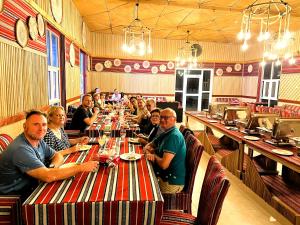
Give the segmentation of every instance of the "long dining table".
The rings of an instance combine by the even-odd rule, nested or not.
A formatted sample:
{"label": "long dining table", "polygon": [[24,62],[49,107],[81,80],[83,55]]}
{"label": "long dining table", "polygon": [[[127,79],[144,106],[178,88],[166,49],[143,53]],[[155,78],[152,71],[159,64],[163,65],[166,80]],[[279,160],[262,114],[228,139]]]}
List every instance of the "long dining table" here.
{"label": "long dining table", "polygon": [[[71,178],[50,183],[41,183],[23,204],[23,222],[27,225],[72,225],[92,225],[96,224],[110,225],[125,224],[123,225],[159,224],[160,219],[163,211],[163,200],[151,162],[145,159],[143,155],[141,146],[130,143],[128,138],[110,138],[102,148],[109,149],[115,149],[116,154],[121,154],[129,152],[135,152],[142,155],[141,159],[134,161],[126,161],[120,160],[119,164],[115,167],[105,167],[100,165],[96,172],[82,172]],[[93,145],[90,150],[74,153],[66,157],[64,164],[73,162],[80,163],[93,159],[94,155],[99,152],[99,145]]]}

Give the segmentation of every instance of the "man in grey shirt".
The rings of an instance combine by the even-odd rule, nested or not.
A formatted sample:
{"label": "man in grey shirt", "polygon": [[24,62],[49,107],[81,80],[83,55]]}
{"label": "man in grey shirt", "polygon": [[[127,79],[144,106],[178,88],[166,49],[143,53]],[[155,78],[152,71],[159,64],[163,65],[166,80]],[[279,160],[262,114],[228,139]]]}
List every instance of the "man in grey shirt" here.
{"label": "man in grey shirt", "polygon": [[[90,172],[97,168],[99,162],[90,161],[67,168],[58,168],[63,162],[63,155],[59,152],[57,152],[46,144],[43,140],[47,130],[47,121],[46,114],[36,110],[32,110],[27,114],[25,123],[23,124],[24,132],[15,139],[0,156],[0,194],[16,194],[21,195],[23,201],[29,195],[36,186],[38,182],[36,181],[51,182],[67,178],[73,176],[79,172]],[[47,161],[49,165],[50,169],[46,167]]]}

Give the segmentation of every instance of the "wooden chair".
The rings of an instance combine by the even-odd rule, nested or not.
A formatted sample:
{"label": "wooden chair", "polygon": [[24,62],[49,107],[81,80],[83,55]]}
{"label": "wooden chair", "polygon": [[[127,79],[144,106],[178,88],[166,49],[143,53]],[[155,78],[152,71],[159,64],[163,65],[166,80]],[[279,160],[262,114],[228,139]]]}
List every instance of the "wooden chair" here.
{"label": "wooden chair", "polygon": [[164,200],[164,209],[183,210],[191,214],[192,195],[194,184],[196,174],[199,163],[204,149],[201,143],[194,135],[190,134],[186,139],[187,154],[186,155],[186,177],[185,186],[182,192],[174,194],[163,194]]}
{"label": "wooden chair", "polygon": [[[10,196],[0,195],[0,224],[15,225],[20,225],[21,223],[21,201],[19,196]],[[14,140],[9,135],[5,134],[0,134],[0,156],[1,158],[1,153],[6,150],[7,146]]]}
{"label": "wooden chair", "polygon": [[229,181],[225,176],[225,172],[221,164],[214,155],[212,156],[209,161],[203,182],[199,203],[197,217],[192,216],[190,213],[184,213],[177,211],[172,210],[164,211],[160,224],[161,225],[185,225],[189,224],[202,225],[216,225],[221,211],[223,202],[228,191],[230,185]]}

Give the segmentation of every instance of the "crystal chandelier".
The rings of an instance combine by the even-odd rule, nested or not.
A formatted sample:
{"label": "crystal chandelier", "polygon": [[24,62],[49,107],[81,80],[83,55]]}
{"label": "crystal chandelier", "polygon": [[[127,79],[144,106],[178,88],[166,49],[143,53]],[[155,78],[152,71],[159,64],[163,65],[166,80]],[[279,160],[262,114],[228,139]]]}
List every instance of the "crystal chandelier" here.
{"label": "crystal chandelier", "polygon": [[290,44],[292,39],[292,35],[289,29],[290,20],[291,12],[291,6],[287,3],[281,0],[272,0],[268,1],[264,0],[256,0],[243,11],[243,14],[240,33],[239,31],[238,35],[238,39],[243,41],[241,48],[244,52],[249,48],[248,43],[252,36],[251,29],[254,30],[256,26],[260,31],[257,37],[257,41],[263,43],[264,50],[263,57],[262,65],[264,65],[266,60],[276,60],[277,64],[280,64],[280,58],[283,58],[292,62],[293,56],[288,47]]}
{"label": "crystal chandelier", "polygon": [[184,45],[178,49],[177,53],[176,62],[176,66],[179,67],[187,67],[192,68],[197,66],[197,58],[198,54],[197,53],[198,49],[193,45],[189,42],[189,39],[190,31],[187,31],[187,39]]}
{"label": "crystal chandelier", "polygon": [[123,51],[132,55],[137,55],[142,56],[146,54],[150,54],[152,53],[151,42],[151,31],[148,27],[144,27],[141,21],[138,17],[138,12],[139,2],[137,1],[135,5],[135,18],[130,24],[130,25],[125,28],[124,29],[124,42],[122,48]]}

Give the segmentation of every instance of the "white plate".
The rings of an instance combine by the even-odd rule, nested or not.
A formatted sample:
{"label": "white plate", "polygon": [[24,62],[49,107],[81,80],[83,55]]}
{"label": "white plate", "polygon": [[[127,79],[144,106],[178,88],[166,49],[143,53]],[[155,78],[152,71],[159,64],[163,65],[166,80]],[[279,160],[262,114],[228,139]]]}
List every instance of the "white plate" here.
{"label": "white plate", "polygon": [[85,151],[89,150],[92,146],[93,145],[81,145],[79,151]]}
{"label": "white plate", "polygon": [[232,67],[231,66],[227,66],[226,68],[226,72],[231,73],[232,71]]}
{"label": "white plate", "polygon": [[291,151],[286,150],[282,149],[273,149],[272,152],[273,152],[280,155],[288,156],[292,156],[294,153]]}
{"label": "white plate", "polygon": [[213,123],[217,123],[219,121],[215,120],[208,120],[208,122]]}
{"label": "white plate", "polygon": [[112,62],[110,60],[106,60],[104,63],[105,68],[111,68],[112,66]]}
{"label": "white plate", "polygon": [[126,73],[130,73],[131,71],[131,66],[130,65],[126,65],[124,68],[124,70]]}
{"label": "white plate", "polygon": [[255,136],[244,136],[244,138],[248,140],[255,141],[260,140],[260,138]]}
{"label": "white plate", "polygon": [[240,71],[242,66],[240,65],[242,64],[237,63],[237,65],[236,63],[234,67],[235,71]]}
{"label": "white plate", "polygon": [[135,161],[140,159],[141,157],[141,155],[136,153],[123,153],[125,154],[121,154],[120,157],[122,160],[131,161]]}
{"label": "white plate", "polygon": [[104,68],[102,63],[98,63],[95,65],[95,69],[97,72],[101,72]]}
{"label": "white plate", "polygon": [[140,64],[139,63],[135,63],[133,67],[134,67],[135,70],[139,70],[140,68]]}
{"label": "white plate", "polygon": [[117,67],[121,65],[121,60],[119,59],[114,59],[114,66],[118,66]]}
{"label": "white plate", "polygon": [[216,75],[221,76],[223,75],[223,69],[220,68],[216,70]]}
{"label": "white plate", "polygon": [[152,74],[157,74],[158,72],[158,67],[157,66],[153,66],[151,69]]}
{"label": "white plate", "polygon": [[149,61],[143,61],[143,63],[142,64],[145,69],[149,68],[150,64]]}
{"label": "white plate", "polygon": [[72,167],[78,164],[74,162],[70,163],[67,163],[60,166],[59,168],[67,168]]}
{"label": "white plate", "polygon": [[129,141],[131,143],[139,143],[138,140],[138,138],[129,138],[128,142]]}
{"label": "white plate", "polygon": [[169,69],[173,69],[174,67],[174,63],[170,61],[167,63],[167,68]]}

